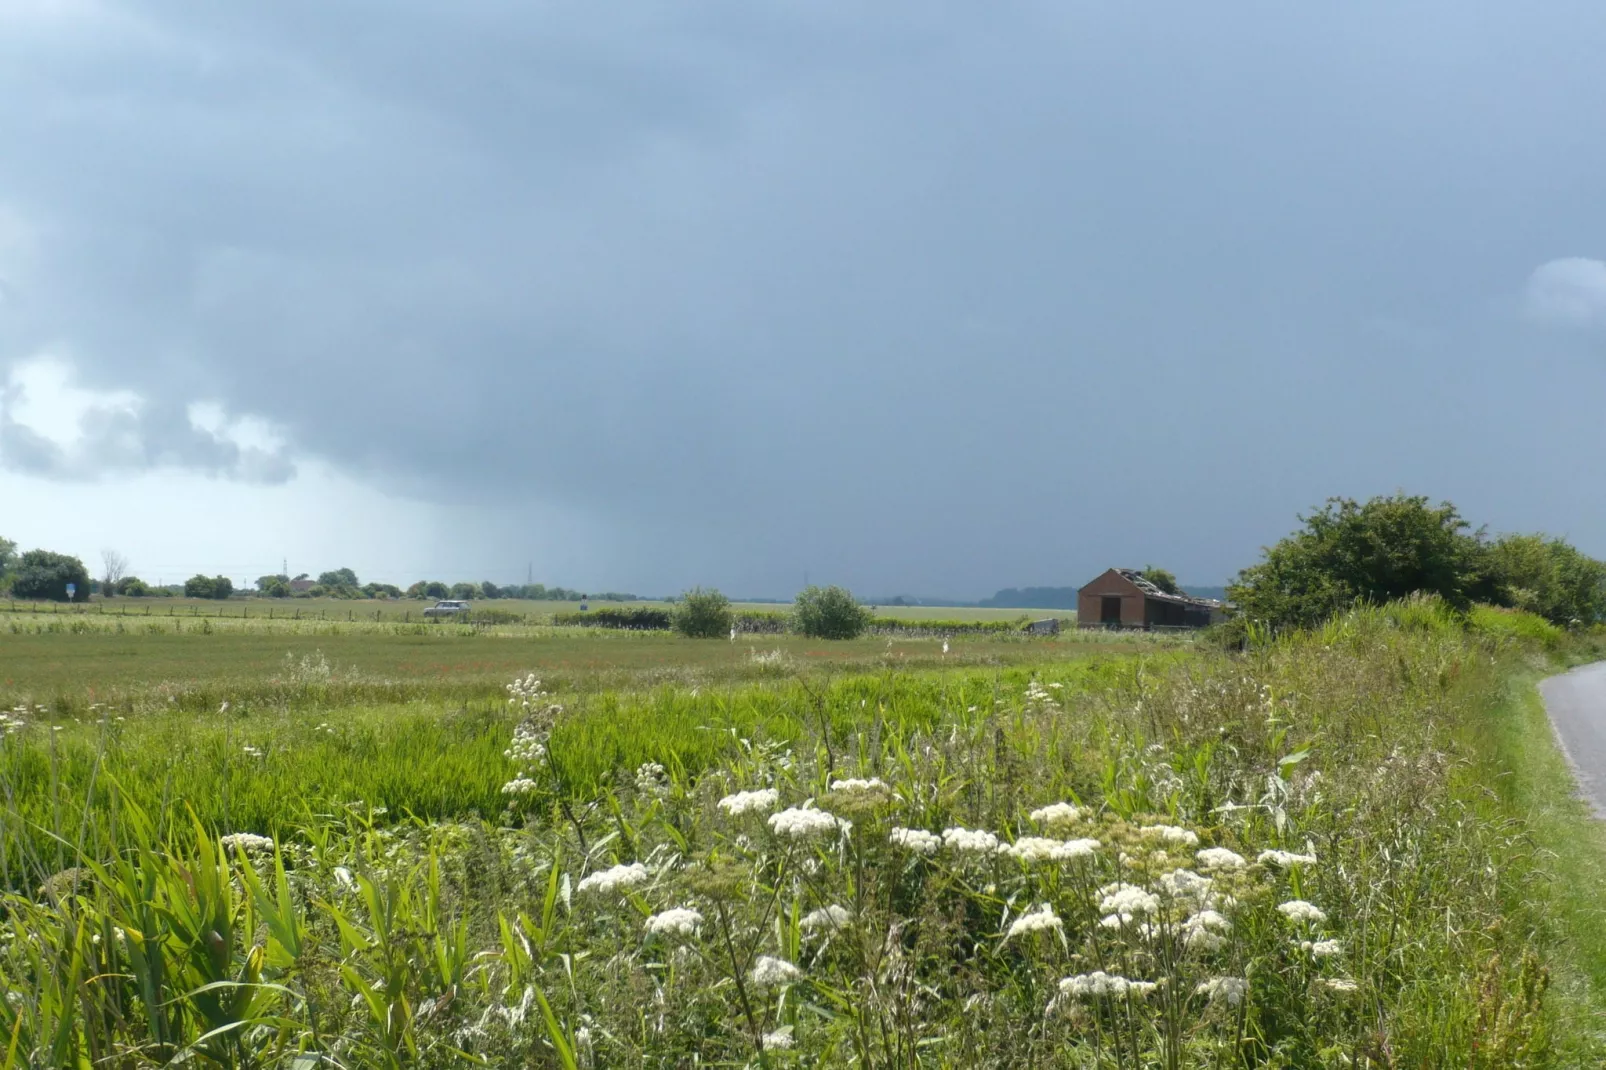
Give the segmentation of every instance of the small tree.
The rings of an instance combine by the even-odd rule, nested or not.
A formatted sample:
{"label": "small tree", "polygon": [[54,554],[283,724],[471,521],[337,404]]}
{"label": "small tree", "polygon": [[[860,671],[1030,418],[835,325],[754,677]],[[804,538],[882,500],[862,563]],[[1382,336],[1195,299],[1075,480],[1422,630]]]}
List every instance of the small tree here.
{"label": "small tree", "polygon": [[811,585],[798,594],[793,611],[794,625],[797,631],[811,638],[834,639],[851,639],[860,636],[870,623],[871,614],[865,607],[861,606],[847,589],[837,586],[822,587]]}
{"label": "small tree", "polygon": [[151,593],[148,585],[138,577],[129,576],[121,579],[117,585],[117,594],[126,597],[145,597]]}
{"label": "small tree", "polygon": [[1167,594],[1178,595],[1182,593],[1174,574],[1168,570],[1148,564],[1142,571],[1143,577]]}
{"label": "small tree", "polygon": [[18,562],[17,555],[17,542],[0,537],[0,577],[11,572]]}
{"label": "small tree", "polygon": [[[89,597],[89,575],[82,561],[76,557],[43,550],[33,550],[22,554],[17,564],[12,586],[12,594],[17,598],[47,599],[57,601],[87,601]],[[75,586],[75,593],[69,597],[67,590],[68,583]]]}
{"label": "small tree", "polygon": [[689,638],[722,638],[731,631],[733,617],[729,599],[717,589],[696,587],[683,593],[676,604],[672,614],[673,626],[678,633]]}
{"label": "small tree", "polygon": [[360,584],[356,573],[351,568],[342,568],[324,572],[318,576],[317,584],[330,589],[345,587],[358,588]]}
{"label": "small tree", "polygon": [[128,572],[128,559],[123,555],[114,549],[104,549],[101,554],[103,563],[101,586],[103,597],[112,597],[119,592],[118,583]]}

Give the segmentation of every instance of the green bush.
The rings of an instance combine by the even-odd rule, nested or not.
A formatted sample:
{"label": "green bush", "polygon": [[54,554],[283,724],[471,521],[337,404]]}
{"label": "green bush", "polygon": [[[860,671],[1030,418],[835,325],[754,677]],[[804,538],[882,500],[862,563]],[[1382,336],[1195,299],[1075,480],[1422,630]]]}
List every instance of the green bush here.
{"label": "green bush", "polygon": [[[87,601],[90,593],[90,580],[86,569],[80,558],[43,550],[32,550],[21,555],[12,582],[12,597],[27,599],[47,599],[57,601]],[[66,588],[69,583],[74,584],[77,592],[70,599]]]}
{"label": "green bush", "polygon": [[668,630],[673,626],[669,610],[645,607],[614,608],[609,607],[587,612],[574,611],[554,614],[551,622],[556,625],[573,626],[585,626],[633,630]]}
{"label": "green bush", "polygon": [[722,638],[728,635],[733,625],[733,616],[729,599],[717,589],[696,587],[683,594],[671,613],[673,626],[678,633],[689,638]]}
{"label": "green bush", "polygon": [[871,620],[870,611],[859,603],[847,589],[837,586],[822,587],[811,585],[798,594],[793,611],[794,626],[798,632],[808,637],[835,640],[856,638],[866,630]]}
{"label": "green bush", "polygon": [[184,583],[184,596],[194,598],[207,598],[221,600],[229,598],[233,592],[232,580],[221,575],[210,577],[197,573]]}

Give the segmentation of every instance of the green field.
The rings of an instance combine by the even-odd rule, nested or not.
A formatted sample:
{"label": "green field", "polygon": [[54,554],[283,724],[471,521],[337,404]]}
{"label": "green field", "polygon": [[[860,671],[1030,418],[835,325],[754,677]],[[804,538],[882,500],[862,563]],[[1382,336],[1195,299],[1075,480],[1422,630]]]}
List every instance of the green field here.
{"label": "green field", "polygon": [[[185,615],[221,617],[314,619],[334,621],[418,621],[434,600],[352,600],[328,598],[296,598],[276,599],[239,596],[223,600],[182,598],[120,598],[68,605],[49,602],[0,602],[0,611],[27,614],[55,613],[160,617]],[[1067,622],[1076,620],[1074,610],[1015,609],[963,607],[917,607],[877,606],[876,615],[892,619],[915,621],[935,620],[977,622],[1040,620],[1053,617]],[[526,616],[534,623],[560,613],[579,612],[579,602],[494,599],[473,602],[473,609]],[[593,600],[587,604],[593,609],[643,607],[669,609],[672,603],[657,601],[605,602]],[[784,603],[732,603],[737,612],[785,613],[791,606]]]}
{"label": "green field", "polygon": [[[1592,1022],[1606,1003],[1606,945],[1579,938],[1606,875],[1562,850],[1581,827],[1544,781],[1557,759],[1527,704],[1535,671],[1594,651],[1527,615],[1481,612],[1465,622],[1428,603],[1351,613],[1323,630],[1231,654],[1185,637],[1091,633],[956,636],[824,642],[783,635],[706,641],[578,628],[139,614],[0,615],[0,930],[0,1066],[308,1065],[381,1066],[1329,1067],[1598,1065],[1604,1053]],[[543,681],[510,695],[507,683],[530,672]]]}

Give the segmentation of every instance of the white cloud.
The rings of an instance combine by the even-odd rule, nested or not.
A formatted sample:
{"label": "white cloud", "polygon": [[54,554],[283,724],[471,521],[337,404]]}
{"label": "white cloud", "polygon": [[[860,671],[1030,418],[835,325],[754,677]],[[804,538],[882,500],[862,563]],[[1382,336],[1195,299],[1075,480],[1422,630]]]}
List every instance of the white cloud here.
{"label": "white cloud", "polygon": [[1571,326],[1606,326],[1606,261],[1581,257],[1567,257],[1549,261],[1536,268],[1529,277],[1526,288],[1524,306],[1528,317],[1542,323]]}

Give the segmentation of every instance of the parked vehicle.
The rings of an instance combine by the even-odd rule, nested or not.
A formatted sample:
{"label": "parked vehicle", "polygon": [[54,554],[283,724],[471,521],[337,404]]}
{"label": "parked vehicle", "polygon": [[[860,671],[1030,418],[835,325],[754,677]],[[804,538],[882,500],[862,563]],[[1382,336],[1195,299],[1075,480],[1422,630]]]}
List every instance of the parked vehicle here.
{"label": "parked vehicle", "polygon": [[467,614],[471,604],[465,600],[441,600],[431,607],[425,609],[422,614],[427,618],[437,619],[441,618]]}

